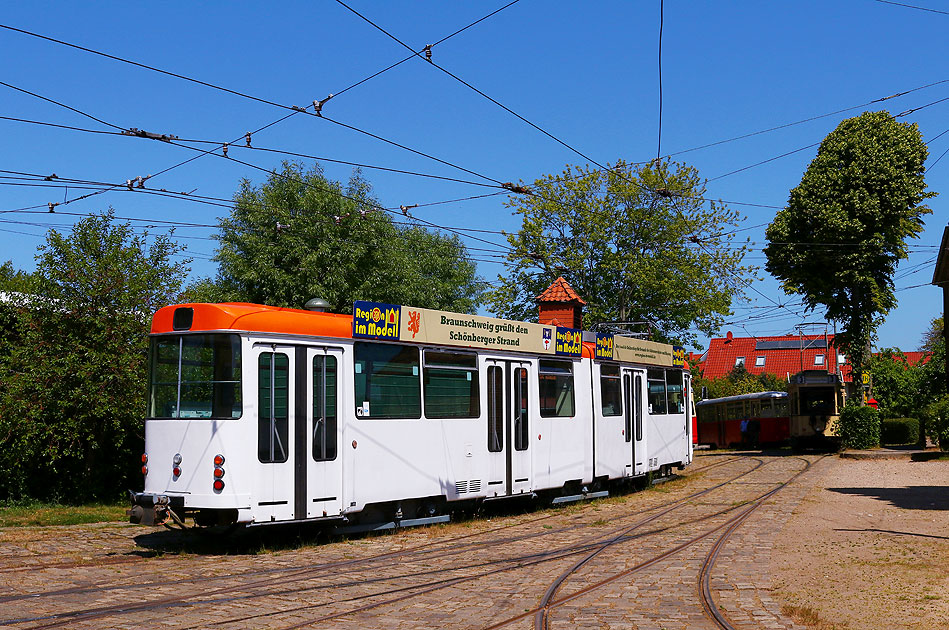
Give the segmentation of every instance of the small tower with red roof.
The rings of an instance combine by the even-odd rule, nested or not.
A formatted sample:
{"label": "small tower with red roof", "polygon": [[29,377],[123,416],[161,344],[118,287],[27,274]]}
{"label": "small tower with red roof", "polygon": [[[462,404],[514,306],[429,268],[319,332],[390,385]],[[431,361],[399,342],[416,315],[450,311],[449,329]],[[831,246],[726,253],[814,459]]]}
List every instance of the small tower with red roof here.
{"label": "small tower with red roof", "polygon": [[539,323],[578,329],[582,329],[583,307],[586,303],[573,289],[561,275],[547,289],[535,298],[538,304],[539,312]]}

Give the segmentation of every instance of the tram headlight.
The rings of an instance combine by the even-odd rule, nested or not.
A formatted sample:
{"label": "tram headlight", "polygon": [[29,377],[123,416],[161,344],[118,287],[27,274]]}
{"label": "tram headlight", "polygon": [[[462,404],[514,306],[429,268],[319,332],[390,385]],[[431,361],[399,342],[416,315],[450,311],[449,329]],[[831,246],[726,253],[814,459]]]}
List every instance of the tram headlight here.
{"label": "tram headlight", "polygon": [[181,475],[181,471],[180,467],[176,466],[175,466],[172,471],[175,478],[177,478]]}
{"label": "tram headlight", "polygon": [[141,461],[143,465],[147,464],[148,458],[148,457],[147,453],[143,453],[141,457]]}
{"label": "tram headlight", "polygon": [[147,475],[148,471],[148,469],[146,465],[142,465],[141,469],[143,476]]}
{"label": "tram headlight", "polygon": [[214,458],[213,462],[215,467],[219,467],[223,465],[225,459],[222,454],[217,454]]}
{"label": "tram headlight", "polygon": [[225,472],[223,468],[215,468],[213,473],[215,478],[218,479],[222,478],[224,476]]}
{"label": "tram headlight", "polygon": [[219,492],[222,491],[225,486],[223,480],[219,479],[215,479],[213,483],[213,486],[214,490]]}

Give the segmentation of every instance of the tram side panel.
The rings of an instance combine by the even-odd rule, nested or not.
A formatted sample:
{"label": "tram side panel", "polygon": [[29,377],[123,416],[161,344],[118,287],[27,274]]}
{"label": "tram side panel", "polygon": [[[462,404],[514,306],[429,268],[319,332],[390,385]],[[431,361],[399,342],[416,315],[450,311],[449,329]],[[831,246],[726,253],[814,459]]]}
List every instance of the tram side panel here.
{"label": "tram side panel", "polygon": [[592,364],[593,370],[592,386],[593,408],[593,418],[592,427],[594,435],[594,475],[599,478],[616,479],[633,476],[632,449],[630,443],[632,432],[623,395],[623,384],[619,363],[596,362]]}
{"label": "tram side panel", "polygon": [[542,490],[562,488],[569,483],[588,484],[592,482],[593,462],[592,400],[589,384],[589,360],[538,359],[538,414],[535,431],[531,433],[534,451],[533,466],[536,488]]}
{"label": "tram side panel", "polygon": [[647,399],[646,412],[648,435],[647,453],[648,457],[648,470],[653,471],[665,465],[688,463],[688,451],[685,409],[683,394],[682,371],[677,369],[647,369]]}

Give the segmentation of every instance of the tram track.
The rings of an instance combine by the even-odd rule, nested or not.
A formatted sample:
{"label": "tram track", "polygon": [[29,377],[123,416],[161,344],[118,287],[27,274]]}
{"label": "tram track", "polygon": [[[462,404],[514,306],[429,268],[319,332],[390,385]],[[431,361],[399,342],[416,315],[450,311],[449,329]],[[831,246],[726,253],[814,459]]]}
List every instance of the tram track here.
{"label": "tram track", "polygon": [[[299,565],[209,576],[205,575],[170,580],[152,581],[121,585],[95,585],[60,589],[38,593],[27,593],[0,597],[0,604],[24,600],[32,600],[38,597],[52,597],[120,590],[138,590],[151,588],[203,583],[250,577],[275,576],[290,577],[313,572],[351,568],[355,565],[386,560],[401,560],[407,557],[425,554],[456,555],[470,549],[491,545],[513,543],[537,537],[561,533],[584,525],[581,524],[541,531],[504,539],[496,539],[489,542],[473,542],[454,544],[476,537],[491,535],[506,530],[528,526],[559,516],[560,512],[555,511],[540,517],[488,529],[406,549],[318,565]],[[101,563],[96,561],[85,561],[73,563],[51,563],[40,565],[34,564],[17,569],[34,571],[38,570],[93,566]],[[743,457],[733,457],[722,461],[691,469],[692,475],[732,463],[755,458]],[[678,501],[689,501],[693,495],[681,499],[649,507],[647,511],[663,508]],[[139,562],[147,559],[135,557],[131,558],[116,558],[107,563]],[[715,486],[719,487],[745,475],[747,472]],[[710,490],[706,489],[694,494],[699,496]]]}
{"label": "tram track", "polygon": [[[42,622],[30,628],[51,628],[74,622],[89,621],[105,617],[164,608],[215,604],[242,599],[284,595],[322,588],[338,588],[346,585],[333,585],[260,592],[234,597],[222,597],[235,591],[246,591],[272,584],[272,580],[267,579],[254,582],[227,586],[197,595],[172,596],[131,605],[122,605],[79,610],[39,618],[8,620],[1,622],[18,624]],[[576,548],[563,548],[544,554],[503,559],[474,565],[464,565],[410,574],[414,577],[452,571],[460,571],[500,564],[502,566],[474,575],[444,578],[436,581],[402,587],[333,602],[353,601],[401,593],[397,598],[369,604],[308,622],[313,623],[352,614],[393,603],[468,581],[479,579],[505,571],[511,571],[561,559],[586,552],[588,547],[605,548],[602,541],[595,542]],[[293,574],[293,566],[253,573],[260,575],[272,575],[277,571],[283,571],[282,577],[293,578],[297,581],[321,577],[314,573],[359,564],[368,564],[380,560],[395,560],[416,554],[415,563],[426,559],[425,554],[439,553],[443,558],[447,548],[433,549],[444,544],[542,521],[553,515],[548,515],[541,518],[474,533],[429,545],[421,545],[411,549],[394,551],[369,557],[325,564],[319,567],[309,567]],[[758,459],[758,464],[753,468],[712,487],[701,490],[686,497],[647,508],[650,511],[667,507],[664,511],[625,529],[627,533],[652,521],[682,504],[757,470],[763,463]],[[508,539],[512,541],[558,533],[585,526],[581,524],[555,530]],[[463,544],[454,549],[453,556],[486,544],[498,544],[496,540],[491,543]],[[743,461],[752,458],[738,457],[709,465],[695,471],[705,470],[736,461]],[[615,544],[631,537],[613,533],[606,545]],[[378,578],[379,582],[401,580],[410,576],[404,574]],[[239,579],[248,573],[214,577],[216,579]],[[165,585],[196,582],[187,578],[183,580],[165,581]],[[248,618],[225,620],[219,623],[235,623],[257,617],[253,616]],[[76,594],[80,589],[63,589],[61,593]],[[145,583],[141,587],[153,586],[155,583]],[[290,610],[282,610],[277,614],[294,612]],[[209,594],[223,596],[208,599]],[[312,604],[302,608],[320,607]],[[353,583],[365,584],[366,580]]]}

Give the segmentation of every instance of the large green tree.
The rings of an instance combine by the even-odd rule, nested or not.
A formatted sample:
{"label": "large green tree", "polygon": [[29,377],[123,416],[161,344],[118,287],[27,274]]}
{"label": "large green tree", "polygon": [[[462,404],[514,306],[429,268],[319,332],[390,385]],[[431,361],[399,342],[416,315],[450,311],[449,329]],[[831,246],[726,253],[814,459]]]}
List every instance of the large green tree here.
{"label": "large green tree", "polygon": [[334,312],[351,312],[353,301],[361,299],[471,313],[477,307],[481,286],[475,267],[459,239],[432,232],[416,224],[395,222],[373,197],[370,185],[356,172],[346,186],[326,178],[318,166],[308,169],[286,162],[280,172],[272,173],[261,186],[242,180],[231,215],[221,222],[218,277],[212,282],[201,282],[191,287],[190,296],[204,300],[238,300],[301,308],[311,297],[326,299]]}
{"label": "large green tree", "polygon": [[827,318],[842,325],[834,342],[848,354],[857,372],[866,361],[872,339],[884,316],[896,305],[893,278],[898,262],[908,256],[906,240],[917,236],[923,228],[923,216],[932,211],[922,203],[934,194],[926,192],[923,170],[928,151],[915,124],[899,123],[888,112],[870,112],[843,121],[825,138],[798,186],[791,190],[787,208],[779,212],[767,230],[766,269],[780,280],[786,292],[799,295],[808,310],[824,305]]}
{"label": "large green tree", "polygon": [[870,373],[872,381],[872,395],[878,402],[883,418],[914,417],[925,404],[921,398],[923,371],[922,365],[910,366],[905,354],[897,348],[884,348],[866,360],[866,371]]}
{"label": "large green tree", "polygon": [[522,228],[509,237],[508,273],[499,277],[499,285],[486,297],[498,315],[515,319],[537,319],[536,296],[561,274],[587,303],[584,320],[587,327],[600,322],[649,321],[661,338],[695,343],[697,331],[710,336],[717,331],[753,269],[741,263],[747,250],[744,243],[734,243],[732,233],[742,217],[722,204],[704,201],[705,184],[694,167],[665,161],[638,166],[621,161],[604,170],[568,166],[561,175],[549,175],[534,182],[529,194],[511,200],[510,205],[522,218]]}
{"label": "large green tree", "polygon": [[175,301],[189,261],[172,259],[181,250],[167,235],[151,236],[133,231],[131,225],[114,223],[112,211],[78,221],[68,235],[52,230],[37,256],[37,268],[31,279],[30,293],[20,295],[14,304],[17,343],[9,345],[0,360],[0,499],[34,498],[73,501],[117,498],[123,490],[141,483],[141,477],[135,473],[143,442],[142,419],[146,410],[147,332],[155,309]]}

